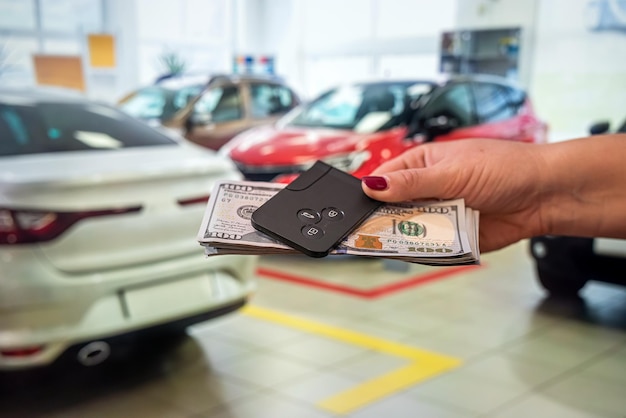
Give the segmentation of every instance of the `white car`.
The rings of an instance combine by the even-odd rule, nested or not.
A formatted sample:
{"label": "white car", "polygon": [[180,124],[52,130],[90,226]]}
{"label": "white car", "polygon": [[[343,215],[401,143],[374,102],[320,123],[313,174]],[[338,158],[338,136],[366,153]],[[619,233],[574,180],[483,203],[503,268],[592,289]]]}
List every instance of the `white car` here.
{"label": "white car", "polygon": [[208,150],[175,138],[125,114],[111,106],[92,102],[78,96],[0,89],[0,370],[14,370],[52,364],[64,354],[73,353],[83,365],[99,364],[110,356],[114,338],[147,330],[174,329],[183,331],[189,325],[236,310],[244,305],[255,289],[254,274],[257,256],[225,256],[206,258],[196,238],[212,185],[219,179],[239,179],[241,175],[231,161]]}

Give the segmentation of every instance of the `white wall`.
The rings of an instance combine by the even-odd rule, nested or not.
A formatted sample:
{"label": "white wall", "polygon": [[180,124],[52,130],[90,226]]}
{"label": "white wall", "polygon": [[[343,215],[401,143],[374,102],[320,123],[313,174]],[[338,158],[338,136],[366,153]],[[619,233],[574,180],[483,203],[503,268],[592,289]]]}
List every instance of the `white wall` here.
{"label": "white wall", "polygon": [[180,0],[176,1],[166,0],[136,0],[137,16],[136,20],[137,32],[139,76],[139,83],[150,82],[163,73],[165,68],[160,64],[160,59],[164,53],[175,52],[187,63],[189,71],[208,72],[224,71],[231,68],[231,0]]}
{"label": "white wall", "polygon": [[609,119],[615,127],[626,118],[626,20],[621,31],[590,31],[588,27],[589,19],[593,17],[593,10],[589,4],[617,4],[616,0],[463,0],[458,2],[459,6],[457,24],[460,28],[487,28],[511,26],[522,26],[522,34],[520,74],[523,85],[527,87],[534,101],[537,112],[550,123],[551,130],[550,139],[554,141],[586,135],[590,124],[597,120]]}
{"label": "white wall", "polygon": [[[439,39],[441,32],[454,29],[487,29],[513,27],[522,27],[519,76],[520,82],[531,93],[537,111],[551,126],[550,140],[557,140],[585,135],[590,124],[599,119],[609,119],[615,126],[626,118],[623,111],[626,107],[626,31],[592,32],[586,27],[591,14],[590,3],[617,2],[613,0],[454,0],[433,2],[429,0],[320,0],[313,1],[265,0],[261,1],[264,14],[251,7],[249,21],[262,16],[265,23],[258,28],[263,34],[249,34],[248,44],[254,49],[276,54],[279,72],[299,87],[309,98],[328,86],[350,80],[377,77],[429,77],[438,71]],[[238,45],[245,50],[246,38]]]}
{"label": "white wall", "polygon": [[585,135],[590,124],[598,120],[606,119],[611,121],[614,127],[626,120],[626,19],[623,21],[623,31],[590,31],[588,25],[593,10],[588,9],[590,0],[542,0],[540,6],[534,60],[531,92],[536,100],[538,111],[549,119],[555,139]]}
{"label": "white wall", "polygon": [[[175,51],[189,63],[189,70],[227,72],[232,70],[232,60],[235,54],[275,55],[277,73],[298,89],[306,99],[326,88],[349,80],[373,78],[429,77],[437,73],[439,64],[439,38],[442,32],[455,29],[475,29],[522,27],[520,81],[531,93],[538,113],[550,123],[552,140],[586,134],[589,124],[600,119],[609,119],[614,126],[626,119],[626,31],[589,31],[589,19],[596,16],[590,4],[619,4],[615,0],[355,0],[0,0],[0,39],[9,67],[0,68],[0,84],[34,84],[32,53],[87,54],[85,34],[100,31],[113,34],[116,39],[117,68],[101,70],[85,68],[89,96],[113,101],[138,85],[152,82],[163,70],[157,62],[165,51]],[[41,20],[37,19],[37,8],[41,11]]]}
{"label": "white wall", "polygon": [[[83,57],[83,67],[88,97],[113,102],[139,85],[150,83],[165,70],[158,61],[165,52],[174,51],[188,63],[188,71],[227,72],[232,70],[232,4],[233,0],[0,0],[0,55],[3,50],[5,67],[0,66],[0,85],[36,85],[32,54],[78,55]],[[91,33],[106,33],[115,36],[116,67],[108,69],[91,68],[88,63],[87,35]]]}
{"label": "white wall", "polygon": [[[324,89],[346,81],[379,77],[395,78],[412,77],[430,77],[438,72],[439,37],[440,31],[453,29],[456,12],[456,0],[431,1],[427,0],[324,0],[309,1],[303,0],[265,0],[263,34],[238,44],[240,48],[256,49],[277,56],[277,71],[299,89],[307,97],[312,97]],[[253,7],[248,15],[258,12]],[[263,41],[263,46],[259,46],[259,40]]]}

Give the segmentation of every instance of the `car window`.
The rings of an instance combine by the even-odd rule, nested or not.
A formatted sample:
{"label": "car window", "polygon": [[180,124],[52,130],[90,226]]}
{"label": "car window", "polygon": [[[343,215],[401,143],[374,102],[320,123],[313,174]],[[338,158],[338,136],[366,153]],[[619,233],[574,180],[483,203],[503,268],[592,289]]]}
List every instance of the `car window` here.
{"label": "car window", "polygon": [[293,107],[294,103],[293,96],[290,90],[284,86],[261,83],[255,83],[250,85],[251,104],[251,113],[253,118],[262,118],[286,112]]}
{"label": "car window", "polygon": [[131,115],[135,117],[146,119],[160,119],[166,106],[166,102],[168,99],[166,90],[159,87],[140,89],[128,97],[120,104],[120,108]]}
{"label": "car window", "polygon": [[203,117],[214,122],[223,122],[241,119],[243,114],[242,107],[242,102],[240,90],[237,86],[229,86],[225,87],[215,87],[208,90],[204,93],[194,106],[194,113],[196,116]]}
{"label": "car window", "polygon": [[87,105],[64,103],[46,103],[32,106],[18,105],[0,105],[0,156],[80,150],[107,149],[176,144],[173,140],[135,119],[107,106],[92,104]]}
{"label": "car window", "polygon": [[135,117],[142,119],[157,119],[163,121],[170,119],[180,110],[184,108],[191,100],[201,93],[203,85],[191,85],[189,86],[184,86],[174,89],[164,88],[160,86],[153,86],[144,88],[135,92],[120,103],[119,107],[127,113]]}
{"label": "car window", "polygon": [[420,118],[422,120],[444,116],[457,122],[457,127],[461,127],[470,126],[476,124],[469,87],[465,84],[457,84],[445,90],[439,94],[435,94],[431,100],[427,103],[420,113]]}
{"label": "car window", "polygon": [[351,86],[328,92],[317,99],[304,109],[292,122],[294,125],[303,126],[311,126],[330,127],[350,129],[355,125],[355,120],[357,111],[362,99],[362,88]]}
{"label": "car window", "polygon": [[182,87],[174,92],[172,99],[173,108],[177,111],[182,109],[187,106],[188,103],[202,92],[203,86],[201,85],[190,86]]}
{"label": "car window", "polygon": [[367,85],[350,85],[328,91],[295,113],[291,114],[284,122],[295,126],[320,127],[355,130],[362,133],[369,133],[399,125],[405,118],[405,109],[409,101],[409,89],[414,83],[382,83]]}
{"label": "car window", "polygon": [[481,123],[488,123],[502,121],[514,117],[517,113],[517,107],[513,105],[509,92],[505,87],[494,84],[486,83],[473,83],[473,87],[476,103],[476,109],[477,115]]}

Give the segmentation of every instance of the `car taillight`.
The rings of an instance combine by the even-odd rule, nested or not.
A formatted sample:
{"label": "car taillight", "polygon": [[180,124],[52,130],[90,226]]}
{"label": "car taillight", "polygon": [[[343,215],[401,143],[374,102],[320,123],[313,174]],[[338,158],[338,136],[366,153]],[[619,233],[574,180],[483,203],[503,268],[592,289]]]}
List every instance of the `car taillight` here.
{"label": "car taillight", "polygon": [[0,357],[27,357],[36,355],[43,351],[44,346],[27,346],[29,347],[24,347],[8,349],[0,349]]}
{"label": "car taillight", "polygon": [[91,211],[69,212],[56,212],[36,210],[0,208],[0,245],[24,244],[28,243],[49,241],[57,237],[78,221],[85,218],[114,215],[141,211],[141,206],[136,207]]}
{"label": "car taillight", "polygon": [[182,206],[196,204],[205,204],[207,203],[210,196],[209,195],[205,195],[203,196],[185,199],[180,199],[176,202]]}

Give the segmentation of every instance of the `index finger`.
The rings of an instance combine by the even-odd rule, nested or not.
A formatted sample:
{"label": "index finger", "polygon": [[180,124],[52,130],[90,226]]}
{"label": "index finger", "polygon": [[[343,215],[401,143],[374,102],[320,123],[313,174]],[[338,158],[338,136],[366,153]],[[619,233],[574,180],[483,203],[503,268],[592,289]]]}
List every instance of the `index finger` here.
{"label": "index finger", "polygon": [[394,158],[383,163],[372,171],[371,175],[378,175],[391,172],[415,168],[426,168],[424,146],[419,146],[408,150],[402,154]]}

